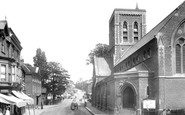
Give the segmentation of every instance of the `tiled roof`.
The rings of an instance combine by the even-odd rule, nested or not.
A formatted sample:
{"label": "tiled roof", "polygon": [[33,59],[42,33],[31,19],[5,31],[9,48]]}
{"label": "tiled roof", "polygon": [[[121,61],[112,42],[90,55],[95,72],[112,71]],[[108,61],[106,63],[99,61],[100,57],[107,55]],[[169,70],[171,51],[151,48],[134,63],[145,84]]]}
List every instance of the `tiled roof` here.
{"label": "tiled roof", "polygon": [[127,72],[133,72],[131,71],[141,72],[145,71],[150,72],[152,71],[143,63],[140,64],[128,70]]}
{"label": "tiled roof", "polygon": [[4,29],[7,23],[6,21],[0,21],[0,29]]}
{"label": "tiled roof", "polygon": [[143,63],[140,64],[124,72],[113,73],[115,74],[114,75],[126,74],[137,73],[143,72],[152,73],[152,71]]}
{"label": "tiled roof", "polygon": [[108,60],[104,59],[106,58],[100,57],[94,57],[94,61],[95,71],[95,75],[98,76],[110,76],[111,75],[111,71],[110,67],[108,63]]}
{"label": "tiled roof", "polygon": [[22,66],[24,70],[26,73],[27,74],[32,74],[36,73],[36,67],[33,67],[29,64],[23,64],[23,66]]}

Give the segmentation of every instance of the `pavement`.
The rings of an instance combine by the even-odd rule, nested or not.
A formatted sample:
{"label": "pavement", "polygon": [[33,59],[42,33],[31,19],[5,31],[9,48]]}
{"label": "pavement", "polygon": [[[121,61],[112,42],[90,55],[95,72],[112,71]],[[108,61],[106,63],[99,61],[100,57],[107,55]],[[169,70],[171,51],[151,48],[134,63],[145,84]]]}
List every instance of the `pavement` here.
{"label": "pavement", "polygon": [[51,108],[57,106],[57,104],[55,105],[44,105],[42,110],[41,107],[36,108],[38,109],[28,108],[30,109],[27,108],[25,113],[22,115],[39,115],[43,112],[45,111],[43,110],[48,110],[46,109]]}
{"label": "pavement", "polygon": [[92,106],[90,102],[87,102],[87,104],[86,109],[93,115],[113,115],[113,114],[107,111],[103,111],[96,108]]}
{"label": "pavement", "polygon": [[[40,106],[38,109],[34,109],[32,108],[26,109],[26,110],[25,114],[22,115],[39,115],[43,112],[45,111],[43,110],[48,110],[46,109],[51,108],[57,106],[57,104],[55,105],[44,105],[42,110],[41,108],[40,110]],[[92,106],[90,102],[87,102],[87,106],[85,108],[93,115],[114,115],[112,114],[111,114],[105,111],[102,111]]]}

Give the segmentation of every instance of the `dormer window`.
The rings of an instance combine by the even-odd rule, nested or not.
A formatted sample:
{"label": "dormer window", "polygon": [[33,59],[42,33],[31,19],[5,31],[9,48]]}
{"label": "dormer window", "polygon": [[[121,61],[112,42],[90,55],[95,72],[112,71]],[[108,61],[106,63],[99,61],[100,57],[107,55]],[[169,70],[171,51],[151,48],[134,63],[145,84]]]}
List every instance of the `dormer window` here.
{"label": "dormer window", "polygon": [[1,52],[5,53],[5,39],[2,39],[1,48]]}

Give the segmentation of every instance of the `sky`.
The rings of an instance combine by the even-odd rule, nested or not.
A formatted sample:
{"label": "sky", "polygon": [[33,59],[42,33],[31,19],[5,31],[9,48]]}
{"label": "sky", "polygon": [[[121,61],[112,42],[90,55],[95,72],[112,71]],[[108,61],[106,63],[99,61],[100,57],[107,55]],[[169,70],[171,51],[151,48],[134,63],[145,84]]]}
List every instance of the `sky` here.
{"label": "sky", "polygon": [[75,82],[82,78],[83,80],[87,80],[92,78],[92,65],[86,65],[86,60],[90,51],[94,49],[96,44],[100,43],[107,44],[109,43],[109,19],[112,13],[115,8],[134,9],[136,8],[136,3],[138,3],[139,9],[146,9],[146,16],[147,32],[151,30],[154,27],[168,15],[185,0],[118,0],[0,0],[1,4],[0,11],[0,20],[8,20],[8,26],[12,28],[14,32],[20,41],[23,48],[21,52],[21,55],[25,63],[33,64],[33,58],[36,54],[36,49],[41,47],[41,50],[45,52],[46,56],[48,62],[53,61],[58,62],[62,64],[63,68],[67,70],[71,80]]}

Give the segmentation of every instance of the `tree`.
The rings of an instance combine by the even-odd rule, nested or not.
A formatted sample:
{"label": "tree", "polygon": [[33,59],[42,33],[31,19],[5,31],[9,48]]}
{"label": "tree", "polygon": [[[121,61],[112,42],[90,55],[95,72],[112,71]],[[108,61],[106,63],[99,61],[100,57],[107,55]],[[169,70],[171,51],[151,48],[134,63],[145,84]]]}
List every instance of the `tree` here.
{"label": "tree", "polygon": [[89,63],[94,64],[94,56],[101,57],[108,57],[110,55],[109,50],[109,46],[108,45],[99,43],[99,44],[96,45],[95,49],[91,50],[91,51],[88,55],[88,59],[86,60],[88,65],[89,64],[91,64]]}
{"label": "tree", "polygon": [[84,82],[82,78],[81,78],[76,82],[75,87],[82,90],[83,90],[83,82]]}
{"label": "tree", "polygon": [[60,95],[65,91],[65,87],[68,83],[68,80],[69,76],[67,70],[66,70],[62,67],[60,63],[54,62],[49,62],[48,65],[48,69],[50,74],[49,75],[47,82],[47,93],[49,93],[53,94],[53,100],[55,99],[56,95]]}
{"label": "tree", "polygon": [[47,64],[47,60],[45,54],[44,50],[43,52],[39,47],[36,51],[36,56],[33,57],[34,65],[34,66],[38,67],[42,67],[43,65]]}
{"label": "tree", "polygon": [[48,78],[49,72],[48,73],[47,59],[44,51],[42,51],[39,47],[36,51],[36,54],[33,58],[34,66],[39,68],[39,73],[41,77],[42,85],[44,88],[46,83],[46,82]]}

